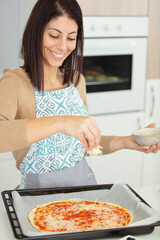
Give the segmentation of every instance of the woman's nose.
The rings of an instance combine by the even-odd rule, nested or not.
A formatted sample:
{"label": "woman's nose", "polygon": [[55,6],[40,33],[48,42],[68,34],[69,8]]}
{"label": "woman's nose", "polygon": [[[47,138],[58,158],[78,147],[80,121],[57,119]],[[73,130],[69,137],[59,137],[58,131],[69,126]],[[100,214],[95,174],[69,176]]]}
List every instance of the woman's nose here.
{"label": "woman's nose", "polygon": [[64,52],[67,48],[67,40],[65,39],[59,39],[58,45],[58,49],[62,52]]}

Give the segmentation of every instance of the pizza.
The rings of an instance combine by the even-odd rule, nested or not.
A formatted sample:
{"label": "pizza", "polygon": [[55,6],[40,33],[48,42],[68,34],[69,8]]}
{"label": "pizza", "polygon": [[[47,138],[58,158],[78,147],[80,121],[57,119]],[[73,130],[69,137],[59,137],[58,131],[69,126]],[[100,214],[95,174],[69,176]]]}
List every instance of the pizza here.
{"label": "pizza", "polygon": [[132,222],[133,216],[126,208],[120,206],[115,204],[102,202],[82,200],[67,200],[63,201],[52,202],[38,206],[30,211],[28,215],[29,220],[33,227],[40,231],[45,232],[73,232],[86,231],[99,230],[111,228],[123,227],[128,225]]}

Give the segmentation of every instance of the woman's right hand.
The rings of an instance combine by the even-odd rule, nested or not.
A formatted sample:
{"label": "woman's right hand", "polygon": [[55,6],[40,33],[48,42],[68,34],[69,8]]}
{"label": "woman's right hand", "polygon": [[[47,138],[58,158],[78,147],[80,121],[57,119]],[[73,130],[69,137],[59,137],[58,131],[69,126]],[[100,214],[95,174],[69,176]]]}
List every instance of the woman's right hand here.
{"label": "woman's right hand", "polygon": [[70,135],[79,139],[83,145],[85,149],[90,151],[94,148],[97,148],[100,142],[101,135],[100,130],[95,120],[92,116],[83,117],[79,116],[67,116],[63,117],[64,121],[62,123],[62,132],[66,134],[66,135]]}
{"label": "woman's right hand", "polygon": [[36,119],[32,119],[27,121],[26,135],[29,146],[30,145],[43,139],[53,135],[60,132],[64,133],[64,134],[72,136],[78,138],[81,142],[86,150],[90,151],[94,148],[97,148],[100,142],[101,134],[100,135],[100,130],[96,122],[93,117],[89,116],[54,116],[52,117],[47,117]]}

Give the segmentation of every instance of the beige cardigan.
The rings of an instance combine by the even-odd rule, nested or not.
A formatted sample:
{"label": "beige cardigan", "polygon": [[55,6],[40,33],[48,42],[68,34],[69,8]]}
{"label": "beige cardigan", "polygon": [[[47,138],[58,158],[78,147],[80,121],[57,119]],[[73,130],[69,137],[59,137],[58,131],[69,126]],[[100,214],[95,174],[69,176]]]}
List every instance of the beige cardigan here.
{"label": "beige cardigan", "polygon": [[[26,133],[27,120],[36,118],[36,110],[34,93],[34,89],[26,72],[21,68],[16,68],[16,69],[9,71],[4,74],[0,80],[0,152],[5,152],[12,151],[15,159],[17,168],[19,167],[29,149],[30,145],[27,140]],[[77,89],[86,106],[86,90],[84,77],[81,75],[80,81],[77,87]],[[108,144],[105,144],[107,148]],[[109,140],[109,138],[106,139]]]}

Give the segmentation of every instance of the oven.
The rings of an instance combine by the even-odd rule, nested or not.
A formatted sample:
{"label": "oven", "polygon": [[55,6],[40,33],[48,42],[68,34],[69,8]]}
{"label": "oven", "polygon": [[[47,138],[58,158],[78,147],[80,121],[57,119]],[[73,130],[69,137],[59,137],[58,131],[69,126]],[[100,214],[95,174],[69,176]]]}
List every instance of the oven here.
{"label": "oven", "polygon": [[87,98],[88,106],[90,114],[94,115],[133,111],[141,111],[144,109],[145,91],[147,48],[148,26],[148,17],[118,17],[96,16],[84,16],[84,54],[83,73],[86,80]]}

